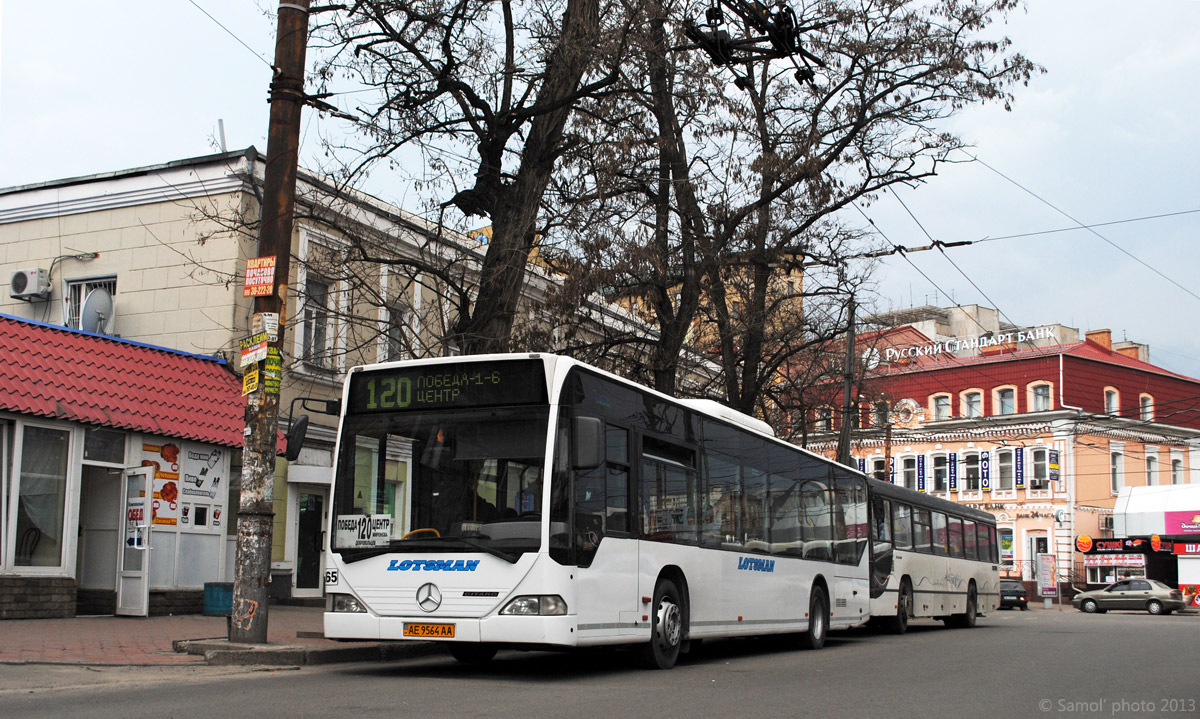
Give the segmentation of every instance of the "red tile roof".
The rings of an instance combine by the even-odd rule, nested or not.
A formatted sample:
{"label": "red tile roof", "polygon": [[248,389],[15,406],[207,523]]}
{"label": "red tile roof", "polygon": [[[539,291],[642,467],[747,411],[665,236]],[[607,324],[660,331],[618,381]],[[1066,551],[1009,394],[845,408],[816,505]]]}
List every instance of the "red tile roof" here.
{"label": "red tile roof", "polygon": [[241,382],[222,360],[39,323],[0,314],[0,410],[241,448],[244,425],[244,401],[241,396]]}

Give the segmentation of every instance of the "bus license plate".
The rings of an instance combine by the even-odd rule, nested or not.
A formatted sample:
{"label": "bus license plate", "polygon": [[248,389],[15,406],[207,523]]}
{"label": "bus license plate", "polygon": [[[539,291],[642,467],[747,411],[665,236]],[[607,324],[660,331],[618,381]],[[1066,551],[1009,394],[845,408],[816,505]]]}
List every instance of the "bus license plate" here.
{"label": "bus license plate", "polygon": [[439,638],[451,638],[455,637],[455,624],[450,624],[405,623],[403,634],[406,637]]}

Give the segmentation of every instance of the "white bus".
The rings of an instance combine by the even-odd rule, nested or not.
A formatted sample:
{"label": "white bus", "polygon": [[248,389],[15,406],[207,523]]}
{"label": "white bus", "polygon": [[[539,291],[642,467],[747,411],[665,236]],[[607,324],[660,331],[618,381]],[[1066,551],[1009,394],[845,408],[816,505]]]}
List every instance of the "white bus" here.
{"label": "white bus", "polygon": [[[353,368],[346,381],[336,454],[331,521],[326,544],[326,638],[443,640],[460,661],[488,661],[499,648],[557,648],[635,644],[648,667],[670,668],[691,642],[711,638],[796,632],[803,647],[821,648],[829,629],[859,626],[890,602],[893,616],[903,585],[890,579],[891,564],[908,566],[893,520],[870,548],[874,486],[890,511],[931,499],[882,483],[774,438],[766,424],[711,402],[674,399],[573,360],[545,353],[442,358]],[[909,578],[915,593],[935,582],[947,598],[961,592],[963,605],[941,604],[941,613],[973,615],[966,586],[950,580],[955,560],[947,554],[939,577],[931,564]],[[994,591],[994,580],[977,580],[976,598]]]}

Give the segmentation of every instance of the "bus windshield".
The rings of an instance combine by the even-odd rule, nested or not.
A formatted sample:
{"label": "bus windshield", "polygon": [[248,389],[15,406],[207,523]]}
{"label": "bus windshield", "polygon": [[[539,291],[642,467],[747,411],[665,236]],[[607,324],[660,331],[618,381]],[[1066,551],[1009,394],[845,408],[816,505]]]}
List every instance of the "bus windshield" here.
{"label": "bus windshield", "polygon": [[332,548],[348,562],[388,552],[485,551],[514,562],[524,552],[537,552],[540,544],[541,492],[549,410],[545,405],[533,407],[495,407],[486,409],[350,415],[345,418],[335,480]]}

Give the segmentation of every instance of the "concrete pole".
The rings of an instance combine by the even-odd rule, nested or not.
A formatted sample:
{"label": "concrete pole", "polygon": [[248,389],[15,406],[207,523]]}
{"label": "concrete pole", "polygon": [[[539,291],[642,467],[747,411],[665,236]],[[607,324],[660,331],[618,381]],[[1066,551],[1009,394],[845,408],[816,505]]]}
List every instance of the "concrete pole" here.
{"label": "concrete pole", "polygon": [[837,447],[837,461],[847,466],[854,467],[855,463],[851,456],[851,435],[852,407],[857,402],[857,398],[853,396],[853,381],[855,350],[855,298],[851,295],[848,308],[848,328],[846,346],[846,358],[843,377],[842,423],[840,429]]}
{"label": "concrete pole", "polygon": [[273,325],[278,328],[269,344],[274,355],[245,369],[259,378],[255,389],[247,395],[242,476],[237,523],[236,563],[232,613],[229,626],[229,642],[266,643],[273,519],[273,485],[277,448],[277,421],[279,405],[279,378],[284,337],[291,240],[293,229],[301,112],[304,99],[304,73],[308,28],[309,0],[282,0],[279,5],[276,54],[270,97],[270,115],[260,237],[257,257],[274,259],[274,278],[271,294],[254,297],[255,331]]}

